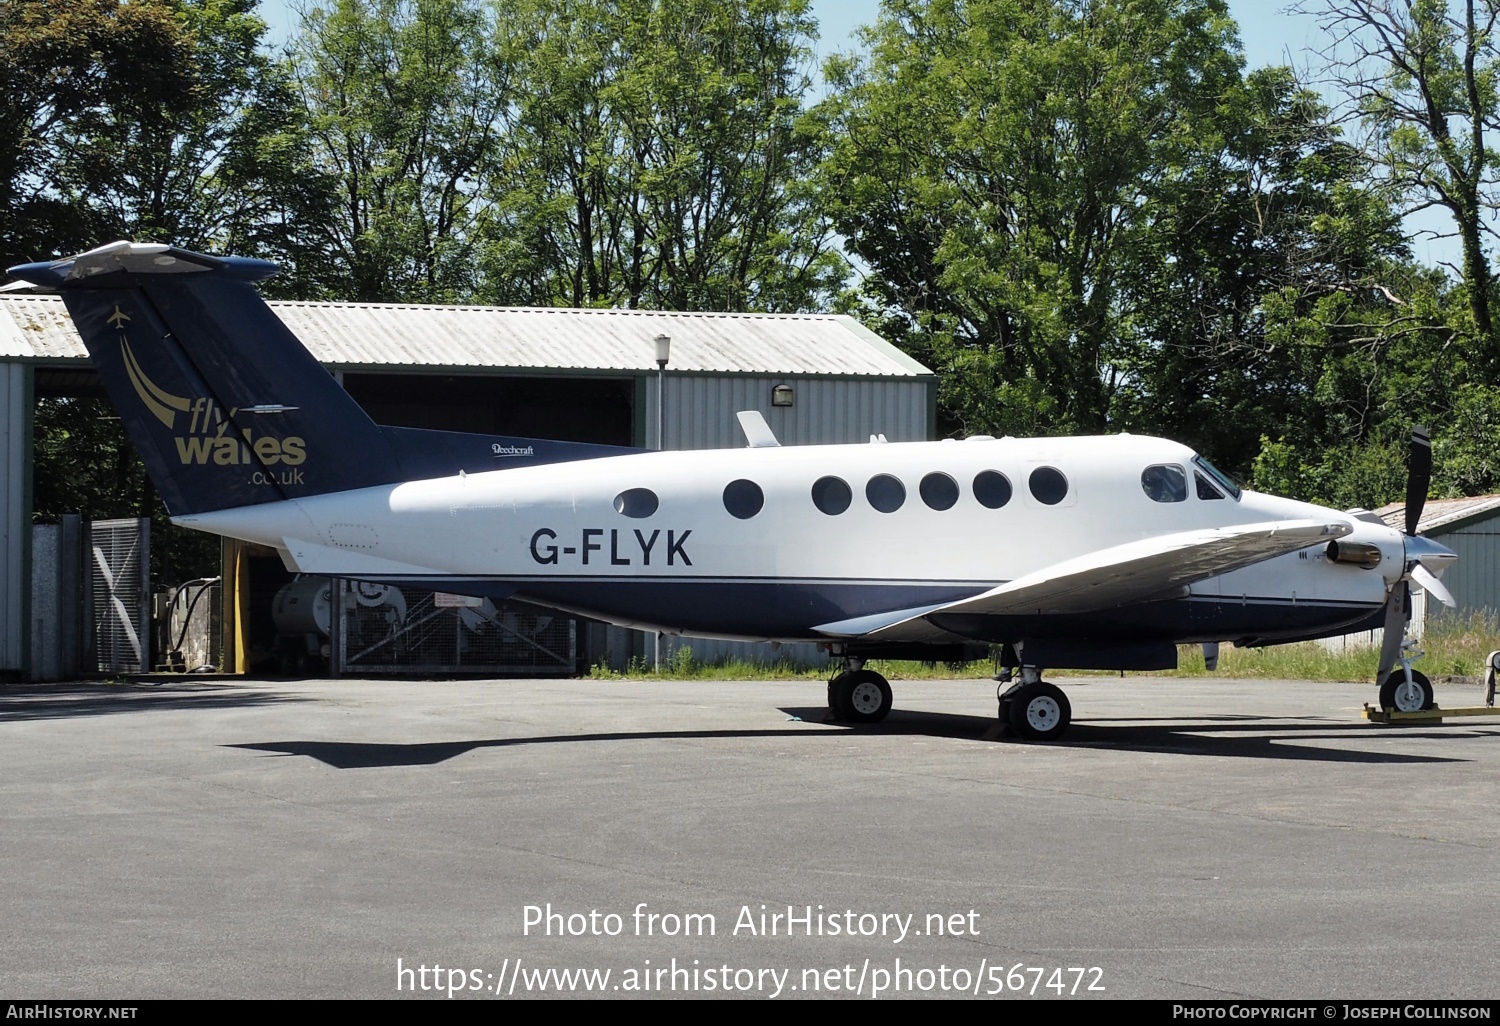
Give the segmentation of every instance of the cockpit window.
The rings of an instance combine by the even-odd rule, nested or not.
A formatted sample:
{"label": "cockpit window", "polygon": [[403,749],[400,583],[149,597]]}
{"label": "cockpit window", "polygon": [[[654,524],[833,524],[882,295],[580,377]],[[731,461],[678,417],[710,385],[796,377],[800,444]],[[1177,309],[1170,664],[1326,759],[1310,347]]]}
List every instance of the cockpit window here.
{"label": "cockpit window", "polygon": [[1224,498],[1223,494],[1209,482],[1201,472],[1194,471],[1195,483],[1197,497],[1201,500],[1220,500]]}
{"label": "cockpit window", "polygon": [[1242,492],[1241,487],[1231,478],[1215,467],[1201,456],[1194,456],[1192,461],[1195,466],[1199,468],[1236,500],[1240,499]]}
{"label": "cockpit window", "polygon": [[1186,501],[1187,495],[1186,476],[1182,468],[1176,465],[1152,465],[1143,471],[1141,477],[1142,488],[1147,496],[1155,502],[1164,503],[1173,503]]}

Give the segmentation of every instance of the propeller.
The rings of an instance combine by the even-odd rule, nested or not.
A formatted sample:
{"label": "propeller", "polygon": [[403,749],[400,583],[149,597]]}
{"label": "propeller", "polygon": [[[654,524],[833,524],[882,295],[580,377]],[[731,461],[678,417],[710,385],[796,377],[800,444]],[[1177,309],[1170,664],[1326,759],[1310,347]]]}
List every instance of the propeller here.
{"label": "propeller", "polygon": [[1425,427],[1413,426],[1408,465],[1405,510],[1405,574],[1391,589],[1387,602],[1377,681],[1384,681],[1396,663],[1411,613],[1411,585],[1412,581],[1446,605],[1455,606],[1457,602],[1423,561],[1424,557],[1440,569],[1457,558],[1451,550],[1416,534],[1431,483],[1432,457],[1430,434]]}
{"label": "propeller", "polygon": [[1430,486],[1432,459],[1430,434],[1424,426],[1413,426],[1408,463],[1408,475],[1405,500],[1405,534],[1410,537],[1415,536]]}

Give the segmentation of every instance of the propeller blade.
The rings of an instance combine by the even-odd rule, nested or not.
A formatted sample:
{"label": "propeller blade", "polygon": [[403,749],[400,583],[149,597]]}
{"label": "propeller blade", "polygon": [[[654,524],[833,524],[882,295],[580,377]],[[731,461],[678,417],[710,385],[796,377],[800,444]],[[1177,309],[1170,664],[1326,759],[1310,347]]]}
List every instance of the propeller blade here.
{"label": "propeller blade", "polygon": [[1411,579],[1441,602],[1451,608],[1456,606],[1456,601],[1435,575],[1419,562],[1413,565],[1411,572]]}
{"label": "propeller blade", "polygon": [[1395,666],[1405,634],[1409,605],[1409,589],[1405,582],[1400,582],[1391,592],[1387,602],[1382,644],[1376,682],[1383,683]]}
{"label": "propeller blade", "polygon": [[1410,536],[1415,535],[1430,486],[1432,463],[1431,440],[1426,427],[1414,426],[1412,430],[1411,447],[1409,456],[1405,508],[1405,533]]}
{"label": "propeller blade", "polygon": [[6,284],[0,287],[0,292],[8,292],[36,288],[33,283],[25,281],[19,281]]}

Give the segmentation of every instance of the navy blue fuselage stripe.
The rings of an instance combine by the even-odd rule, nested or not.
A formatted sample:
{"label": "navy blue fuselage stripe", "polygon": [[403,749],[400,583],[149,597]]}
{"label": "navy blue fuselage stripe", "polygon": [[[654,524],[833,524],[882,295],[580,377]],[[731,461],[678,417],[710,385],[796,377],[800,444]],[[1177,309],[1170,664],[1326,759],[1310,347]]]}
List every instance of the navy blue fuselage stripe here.
{"label": "navy blue fuselage stripe", "polygon": [[[764,636],[828,640],[811,629],[820,624],[960,600],[984,592],[990,585],[799,580],[596,577],[588,578],[380,578],[388,582],[498,598],[512,597],[603,619],[669,624],[687,633]],[[1090,612],[1020,616],[977,613],[947,613],[930,616],[934,625],[969,639],[1002,641],[1033,637],[1189,643],[1239,637],[1314,636],[1367,619],[1380,610],[1367,604],[1343,601],[1288,600],[1270,597],[1221,598],[1195,596]]]}

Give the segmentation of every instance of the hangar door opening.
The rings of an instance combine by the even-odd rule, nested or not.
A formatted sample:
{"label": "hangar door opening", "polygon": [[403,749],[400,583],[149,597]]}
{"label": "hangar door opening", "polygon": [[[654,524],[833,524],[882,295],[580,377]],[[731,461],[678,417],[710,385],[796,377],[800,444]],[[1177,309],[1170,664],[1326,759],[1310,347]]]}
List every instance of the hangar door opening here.
{"label": "hangar door opening", "polygon": [[356,373],[347,371],[342,378],[345,388],[375,422],[394,426],[511,435],[566,441],[625,446],[634,444],[634,381],[626,378],[473,375]]}

